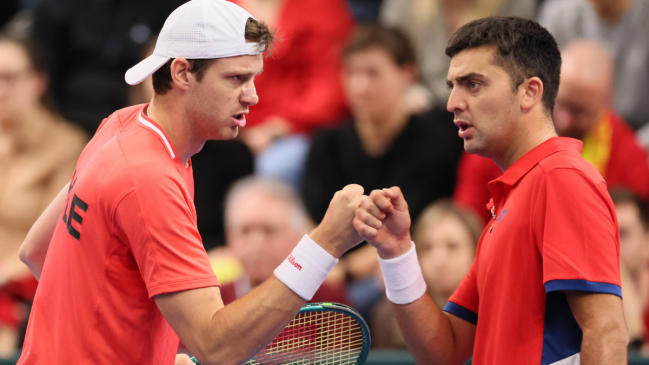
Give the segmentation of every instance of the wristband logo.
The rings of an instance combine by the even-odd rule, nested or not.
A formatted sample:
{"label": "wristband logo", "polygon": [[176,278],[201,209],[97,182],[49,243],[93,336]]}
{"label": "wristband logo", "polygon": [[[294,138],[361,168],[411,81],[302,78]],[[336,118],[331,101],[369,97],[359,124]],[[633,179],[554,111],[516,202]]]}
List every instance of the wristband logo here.
{"label": "wristband logo", "polygon": [[291,254],[290,253],[287,259],[292,265],[300,271],[301,271],[302,267],[299,263],[297,263],[293,255]]}

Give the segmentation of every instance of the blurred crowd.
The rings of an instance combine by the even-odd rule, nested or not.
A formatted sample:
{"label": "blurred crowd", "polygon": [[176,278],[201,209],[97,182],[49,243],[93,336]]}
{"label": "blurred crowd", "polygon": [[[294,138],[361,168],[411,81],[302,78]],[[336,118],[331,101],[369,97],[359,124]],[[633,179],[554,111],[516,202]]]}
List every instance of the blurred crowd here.
{"label": "blurred crowd", "polygon": [[[491,197],[486,184],[503,173],[491,160],[466,154],[446,104],[449,93],[445,80],[450,60],[443,52],[449,35],[467,22],[490,15],[510,15],[536,19],[554,35],[562,51],[561,82],[553,117],[558,134],[583,141],[583,157],[593,164],[607,181],[617,211],[620,230],[623,296],[632,349],[644,349],[649,337],[649,74],[649,0],[230,0],[247,9],[253,16],[267,23],[279,38],[255,83],[261,102],[252,108],[247,125],[233,141],[210,141],[192,159],[199,231],[220,282],[225,303],[235,300],[268,278],[300,239],[321,220],[334,193],[349,183],[361,184],[366,191],[399,185],[406,197],[413,220],[412,233],[430,296],[442,308],[469,269],[482,229],[492,217],[486,206]],[[154,51],[156,36],[170,12],[187,0],[1,0],[0,5],[0,356],[10,356],[19,348],[37,283],[18,258],[18,249],[32,224],[71,177],[78,155],[103,119],[119,108],[150,101],[154,94],[150,80],[133,88],[124,83],[124,71]],[[339,302],[356,307],[370,324],[374,348],[406,348],[386,297],[375,249],[363,244],[342,258],[313,300]]]}

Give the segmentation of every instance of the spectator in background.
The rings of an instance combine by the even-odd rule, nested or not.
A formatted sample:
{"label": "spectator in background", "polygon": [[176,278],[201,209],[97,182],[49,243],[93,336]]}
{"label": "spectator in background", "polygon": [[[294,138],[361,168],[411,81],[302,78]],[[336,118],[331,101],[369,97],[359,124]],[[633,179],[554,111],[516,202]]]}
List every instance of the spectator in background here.
{"label": "spectator in background", "polygon": [[[438,307],[443,307],[456,289],[463,278],[467,275],[475,257],[476,246],[480,236],[482,227],[477,217],[471,212],[457,207],[447,200],[440,200],[428,206],[416,221],[412,231],[412,238],[416,243],[417,253],[429,294]],[[385,297],[373,313],[372,344],[377,348],[405,348],[405,342],[397,324],[390,302]]]}
{"label": "spectator in background", "polygon": [[256,173],[281,179],[299,189],[301,182],[310,136],[314,131],[334,127],[348,114],[340,82],[340,54],[343,43],[352,31],[354,24],[350,10],[345,0],[230,0],[246,9],[255,17],[266,22],[281,40],[275,44],[271,54],[265,61],[263,74],[259,75],[255,82],[260,101],[247,117],[247,126],[240,131],[240,136],[256,156]]}
{"label": "spectator in background", "polygon": [[445,55],[445,49],[448,39],[452,33],[463,25],[473,20],[493,15],[514,15],[528,18],[533,16],[536,6],[536,0],[385,0],[381,9],[380,18],[384,24],[400,28],[412,39],[419,57],[419,65],[421,72],[423,85],[419,84],[411,89],[407,95],[408,105],[414,110],[420,110],[431,107],[444,107],[450,94],[446,84],[446,78],[450,63],[450,59]]}
{"label": "spectator in background", "polygon": [[644,341],[649,340],[649,310],[648,306],[649,282],[649,271],[647,266],[649,257],[649,213],[646,202],[630,191],[621,189],[611,191],[611,197],[615,206],[620,233],[620,251],[623,305],[630,338],[630,349],[639,349]]}
{"label": "spectator in background", "polygon": [[633,129],[637,130],[649,122],[649,104],[646,97],[649,92],[649,43],[646,38],[649,33],[649,1],[643,0],[547,0],[540,9],[539,22],[551,32],[561,48],[576,38],[586,38],[598,41],[609,51],[615,61],[615,73],[614,86],[616,93],[614,100],[615,108]]}
{"label": "spectator in background", "polygon": [[[225,241],[223,219],[224,221],[224,201],[227,190],[234,182],[253,173],[254,167],[254,158],[248,147],[238,139],[218,141],[211,140],[206,142],[200,152],[191,157],[193,170],[194,184],[194,203],[197,215],[197,225],[206,251],[223,245]],[[151,102],[154,94],[151,76],[136,86],[131,86],[129,90],[129,104],[142,104]],[[144,59],[153,53],[156,37],[151,40],[146,46],[141,58]]]}
{"label": "spectator in background", "polygon": [[[251,289],[262,283],[272,276],[275,269],[286,258],[293,248],[293,242],[298,241],[315,227],[308,215],[298,194],[289,186],[277,180],[256,176],[251,176],[238,181],[227,194],[225,213],[226,240],[228,249],[209,253],[221,284],[221,296],[226,304],[244,295]],[[327,279],[313,297],[312,302],[325,301],[347,303],[342,282]],[[218,263],[226,263],[227,267],[237,271],[237,265],[231,262],[232,257],[242,265],[242,276],[237,277],[220,269]]]}
{"label": "spectator in background", "polygon": [[151,37],[159,32],[167,16],[187,0],[115,0],[93,1],[65,0],[41,0],[35,10],[34,37],[44,51],[48,70],[52,79],[53,95],[64,117],[79,124],[92,136],[102,120],[116,110],[127,106],[128,94],[124,78],[124,72],[139,60],[143,50],[143,46]]}
{"label": "spectator in background", "polygon": [[[414,84],[418,75],[414,51],[407,36],[398,30],[377,25],[367,25],[359,28],[348,42],[343,54],[343,85],[353,116],[346,126],[318,133],[314,137],[307,161],[303,186],[303,197],[310,215],[317,222],[321,221],[329,204],[327,197],[351,182],[363,186],[366,193],[387,186],[399,186],[410,203],[413,220],[430,203],[441,197],[450,197],[454,188],[457,165],[463,149],[463,142],[457,135],[457,128],[452,124],[453,115],[445,111],[434,111],[424,115],[412,115],[404,103],[405,92]],[[369,244],[343,257],[341,261],[347,277],[351,279],[349,298],[362,315],[368,315],[376,303],[383,295],[382,283],[375,278],[379,270],[376,252]]]}
{"label": "spectator in background", "polygon": [[71,177],[78,157],[87,142],[87,137],[81,130],[65,120],[44,103],[48,86],[48,78],[37,49],[27,42],[7,36],[0,36],[0,356],[10,355],[16,348],[18,340],[18,327],[28,318],[19,298],[28,301],[33,298],[36,283],[28,269],[18,258],[19,248],[32,225],[43,211]]}
{"label": "spectator in background", "polygon": [[[647,154],[637,142],[635,133],[616,112],[611,106],[614,95],[614,61],[603,47],[594,41],[576,40],[562,48],[562,58],[561,81],[554,110],[554,124],[558,135],[583,140],[582,156],[597,168],[606,181],[609,188],[623,187],[631,190],[643,199],[649,199],[649,160]],[[460,164],[458,182],[454,198],[458,204],[474,208],[486,222],[492,217],[485,207],[489,200],[488,182],[500,176],[502,172],[492,160],[473,155],[465,154]]]}
{"label": "spectator in background", "polygon": [[410,203],[410,210],[414,220],[426,205],[441,197],[447,197],[452,194],[457,164],[463,148],[462,140],[457,137],[457,128],[452,124],[453,115],[445,111],[438,111],[424,115],[411,115],[404,105],[404,94],[417,78],[417,69],[414,52],[407,37],[398,30],[375,25],[361,27],[352,37],[344,50],[342,76],[345,91],[353,116],[348,126],[318,133],[313,140],[306,167],[303,195],[309,214],[318,223],[323,217],[328,205],[328,197],[347,184],[354,183],[363,186],[366,193],[387,186],[399,186]]}

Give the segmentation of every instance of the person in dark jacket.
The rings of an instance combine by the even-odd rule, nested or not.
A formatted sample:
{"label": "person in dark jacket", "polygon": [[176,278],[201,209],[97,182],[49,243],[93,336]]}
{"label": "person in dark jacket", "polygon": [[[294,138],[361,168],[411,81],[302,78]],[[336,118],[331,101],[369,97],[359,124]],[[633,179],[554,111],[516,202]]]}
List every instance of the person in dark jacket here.
{"label": "person in dark jacket", "polygon": [[404,93],[418,79],[415,54],[408,38],[400,31],[376,25],[361,27],[352,37],[344,51],[343,58],[343,85],[353,116],[350,123],[344,127],[321,132],[314,137],[308,157],[303,185],[303,196],[310,215],[317,223],[321,220],[328,206],[331,195],[347,184],[354,183],[363,186],[366,192],[388,186],[400,186],[409,203],[413,221],[428,204],[441,197],[451,197],[455,184],[456,169],[463,148],[461,139],[457,138],[457,129],[453,124],[453,115],[445,111],[434,111],[421,115],[413,115],[404,103]]}

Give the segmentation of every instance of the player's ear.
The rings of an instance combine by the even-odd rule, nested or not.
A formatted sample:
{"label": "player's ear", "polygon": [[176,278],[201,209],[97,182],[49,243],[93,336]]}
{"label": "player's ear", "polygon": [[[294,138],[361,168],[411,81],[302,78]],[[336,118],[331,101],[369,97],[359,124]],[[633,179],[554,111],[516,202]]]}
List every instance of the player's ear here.
{"label": "player's ear", "polygon": [[190,70],[190,65],[188,60],[184,58],[177,58],[172,61],[171,66],[171,75],[173,82],[176,86],[182,90],[188,90],[189,86],[189,81],[190,75],[189,68]]}
{"label": "player's ear", "polygon": [[523,112],[527,112],[531,110],[535,105],[542,102],[542,98],[544,89],[543,83],[540,78],[535,76],[525,80],[519,87],[519,92],[523,93],[521,101],[521,108]]}

